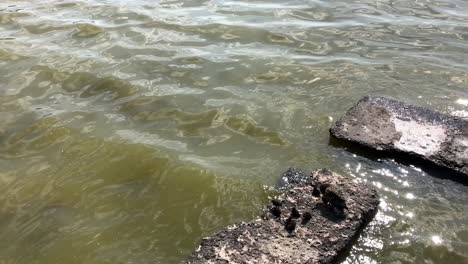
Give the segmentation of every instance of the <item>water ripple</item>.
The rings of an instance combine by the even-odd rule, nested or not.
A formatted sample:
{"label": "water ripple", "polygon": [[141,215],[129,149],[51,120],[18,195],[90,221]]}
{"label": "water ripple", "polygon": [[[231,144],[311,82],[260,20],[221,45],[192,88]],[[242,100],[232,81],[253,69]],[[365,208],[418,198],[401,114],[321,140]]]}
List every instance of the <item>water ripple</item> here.
{"label": "water ripple", "polygon": [[329,168],[347,174],[378,189],[382,199],[379,213],[353,249],[346,263],[415,262],[466,263],[468,221],[466,187],[442,179],[434,172],[386,159],[378,159],[329,145],[328,127],[362,95],[381,94],[467,118],[468,72],[468,3],[463,0],[430,0],[420,1],[384,0],[344,1],[340,0],[246,1],[208,0],[179,1],[125,0],[41,0],[37,1],[13,0],[0,2],[0,190],[0,253],[6,263],[66,263],[138,262],[177,263],[189,254],[198,240],[227,224],[252,218],[268,197],[263,185],[273,185],[281,171],[292,165],[307,168]]}

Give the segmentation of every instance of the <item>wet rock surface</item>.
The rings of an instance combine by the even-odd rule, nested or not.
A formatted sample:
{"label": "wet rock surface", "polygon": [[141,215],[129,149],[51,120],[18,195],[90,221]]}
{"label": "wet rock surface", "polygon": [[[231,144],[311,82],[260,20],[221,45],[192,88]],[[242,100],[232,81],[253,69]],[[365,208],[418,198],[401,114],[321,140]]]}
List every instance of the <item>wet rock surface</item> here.
{"label": "wet rock surface", "polygon": [[[341,176],[326,170],[315,171],[309,175],[304,175],[295,169],[292,174],[290,169],[283,178],[294,177],[285,181],[293,182],[263,210],[262,216],[255,220],[228,227],[210,237],[203,239],[198,247],[188,259],[186,263],[334,263],[345,254],[362,229],[372,218],[377,210],[379,199],[375,191],[358,182],[353,178]],[[332,193],[325,196],[316,194],[319,189]]]}
{"label": "wet rock surface", "polygon": [[363,98],[342,117],[329,131],[334,137],[359,144],[377,150],[398,155],[403,154],[453,170],[468,177],[468,121],[440,113],[436,111],[421,107],[406,104],[402,102],[383,97],[368,97]]}

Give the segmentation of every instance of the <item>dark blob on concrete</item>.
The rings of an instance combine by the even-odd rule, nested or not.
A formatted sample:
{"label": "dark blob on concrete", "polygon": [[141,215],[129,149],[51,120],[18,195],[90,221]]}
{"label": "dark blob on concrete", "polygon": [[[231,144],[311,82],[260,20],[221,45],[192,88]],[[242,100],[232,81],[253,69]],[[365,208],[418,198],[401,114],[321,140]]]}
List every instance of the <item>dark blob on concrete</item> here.
{"label": "dark blob on concrete", "polygon": [[285,230],[289,232],[290,234],[295,230],[296,226],[296,220],[295,220],[290,216],[285,222]]}
{"label": "dark blob on concrete", "polygon": [[324,191],[322,198],[323,203],[329,206],[334,210],[340,212],[344,212],[345,209],[347,209],[346,202],[346,200],[344,196],[341,191],[341,189],[333,185],[329,185]]}
{"label": "dark blob on concrete", "polygon": [[382,97],[364,97],[341,118],[330,130],[331,134],[336,138],[356,143],[380,151],[400,156],[401,154],[453,170],[468,177],[468,121],[440,113],[436,111],[421,107],[406,104],[402,102]]}
{"label": "dark blob on concrete", "polygon": [[290,217],[294,218],[295,219],[300,218],[301,216],[300,212],[296,209],[298,208],[293,207],[295,208],[292,208]]}
{"label": "dark blob on concrete", "polygon": [[315,197],[320,197],[321,195],[321,193],[319,189],[315,186],[313,186],[312,196],[313,195]]}
{"label": "dark blob on concrete", "polygon": [[[372,219],[376,212],[379,202],[377,193],[362,183],[357,182],[356,179],[335,174],[327,170],[316,171],[307,176],[297,171],[291,175],[297,180],[298,173],[302,174],[300,180],[288,185],[276,199],[282,201],[281,207],[277,207],[282,211],[281,217],[276,217],[271,210],[275,205],[269,205],[264,208],[262,216],[252,221],[227,227],[210,237],[203,239],[198,247],[188,259],[186,263],[283,263],[287,264],[306,263],[336,263],[338,259],[344,255],[367,223]],[[343,215],[337,216],[329,205],[324,204],[321,198],[313,195],[313,188],[319,184],[326,186],[333,186],[345,201],[347,209]],[[292,216],[294,207],[301,216],[297,220]]]}
{"label": "dark blob on concrete", "polygon": [[312,216],[310,212],[304,212],[302,218],[301,224],[304,225],[306,224],[311,220]]}
{"label": "dark blob on concrete", "polygon": [[276,217],[280,217],[281,215],[281,210],[279,206],[275,206],[271,208],[270,211],[271,214]]}
{"label": "dark blob on concrete", "polygon": [[283,204],[282,203],[280,200],[274,199],[270,201],[272,202],[271,203],[275,206],[279,207]]}

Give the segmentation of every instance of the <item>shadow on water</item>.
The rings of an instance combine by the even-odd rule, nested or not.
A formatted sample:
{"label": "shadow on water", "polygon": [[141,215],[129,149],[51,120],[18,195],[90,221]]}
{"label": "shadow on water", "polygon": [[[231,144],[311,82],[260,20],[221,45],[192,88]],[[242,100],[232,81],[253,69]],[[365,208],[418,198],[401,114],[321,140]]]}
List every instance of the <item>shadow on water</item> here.
{"label": "shadow on water", "polygon": [[441,179],[448,179],[460,183],[464,185],[468,185],[468,176],[456,171],[438,165],[425,160],[419,159],[407,153],[396,151],[379,151],[366,146],[336,138],[330,135],[329,144],[334,147],[344,149],[356,155],[364,157],[373,161],[378,162],[383,159],[391,159],[398,163],[408,166],[414,166],[419,168],[429,175]]}

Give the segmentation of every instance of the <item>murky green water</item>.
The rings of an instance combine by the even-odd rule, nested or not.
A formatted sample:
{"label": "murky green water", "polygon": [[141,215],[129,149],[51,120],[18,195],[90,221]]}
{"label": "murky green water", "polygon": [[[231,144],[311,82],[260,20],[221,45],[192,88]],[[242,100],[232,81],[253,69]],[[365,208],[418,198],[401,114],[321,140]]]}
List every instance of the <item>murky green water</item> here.
{"label": "murky green water", "polygon": [[385,95],[468,118],[468,2],[461,0],[429,0],[255,1],[49,0],[23,1],[5,0],[0,6],[0,263],[179,263],[190,253],[201,238],[230,223],[251,219],[268,199],[268,188],[288,166],[296,166],[309,169],[326,167],[364,179],[379,190],[382,200],[380,211],[352,251],[346,263],[468,263],[468,186],[437,178],[415,166],[399,164],[391,160],[369,159],[329,145],[329,126],[362,96],[369,94]]}

